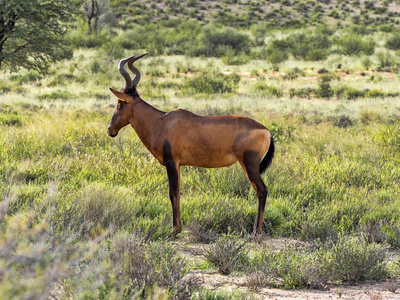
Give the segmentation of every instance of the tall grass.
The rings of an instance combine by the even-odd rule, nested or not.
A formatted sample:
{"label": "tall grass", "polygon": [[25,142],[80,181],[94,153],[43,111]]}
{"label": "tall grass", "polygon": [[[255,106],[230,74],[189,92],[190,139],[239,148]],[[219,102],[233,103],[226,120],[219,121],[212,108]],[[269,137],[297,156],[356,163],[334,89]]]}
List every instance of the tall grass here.
{"label": "tall grass", "polygon": [[[113,50],[105,47],[100,57],[96,50],[78,50],[72,60],[54,65],[47,76],[25,71],[18,75],[1,74],[0,94],[0,219],[0,273],[5,275],[0,283],[0,294],[23,298],[48,297],[53,291],[64,290],[67,297],[72,296],[105,299],[113,295],[132,297],[157,293],[173,296],[183,292],[189,297],[193,291],[187,284],[185,274],[193,265],[189,259],[181,259],[180,243],[187,240],[211,244],[210,248],[224,257],[230,243],[251,232],[257,207],[256,195],[240,166],[214,170],[182,167],[181,204],[184,233],[175,241],[171,241],[171,210],[165,169],[148,153],[131,128],[124,128],[114,140],[107,136],[106,128],[115,105],[107,90],[107,86],[120,87],[121,79],[116,69],[118,59],[110,60]],[[178,55],[144,59],[138,62],[143,77],[138,87],[141,97],[158,108],[167,110],[182,107],[204,115],[237,114],[252,117],[269,128],[274,135],[277,150],[272,166],[263,176],[269,191],[263,226],[264,233],[271,237],[289,237],[302,240],[317,246],[304,253],[294,248],[282,253],[259,254],[263,261],[252,260],[251,251],[240,254],[240,269],[234,262],[229,271],[249,273],[244,264],[261,276],[253,279],[253,283],[290,288],[345,282],[382,279],[388,276],[383,247],[400,247],[400,172],[397,165],[400,159],[399,111],[396,67],[392,52],[379,52],[371,56],[371,71],[364,71],[357,56],[349,58],[337,52],[317,62],[292,54],[279,64],[279,71],[272,71],[266,61],[245,47],[239,54],[246,58],[242,64],[223,65],[225,58],[184,58]],[[222,29],[207,33],[225,38],[220,44],[231,46],[237,40],[248,40],[242,36]],[[197,297],[207,299],[229,296],[223,292],[200,291]],[[392,69],[381,72],[374,69],[389,62]],[[398,265],[393,264],[391,274],[399,274]],[[319,35],[303,43],[318,43]],[[245,299],[248,295],[236,294],[232,298]],[[228,241],[219,238],[224,235],[235,237]],[[305,39],[299,33],[290,38]],[[329,42],[325,49],[334,50]],[[141,264],[139,272],[132,267]],[[319,75],[323,67],[327,75]],[[272,275],[277,281],[267,280]]]}

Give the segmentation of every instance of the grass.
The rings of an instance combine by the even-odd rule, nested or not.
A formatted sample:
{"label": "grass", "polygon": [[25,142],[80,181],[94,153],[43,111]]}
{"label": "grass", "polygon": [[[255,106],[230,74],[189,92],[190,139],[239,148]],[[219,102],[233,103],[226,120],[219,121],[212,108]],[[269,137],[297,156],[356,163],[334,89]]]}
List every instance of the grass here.
{"label": "grass", "polygon": [[[62,290],[66,297],[107,299],[161,294],[166,298],[181,294],[200,299],[251,299],[248,294],[203,290],[201,286],[190,287],[186,273],[200,269],[218,271],[220,259],[240,253],[219,272],[247,275],[248,288],[255,290],[267,286],[294,288],[397,278],[400,273],[398,258],[391,264],[386,259],[385,247],[399,248],[400,242],[400,171],[397,166],[400,161],[399,97],[396,93],[398,76],[396,69],[378,71],[380,54],[370,55],[369,71],[363,66],[362,57],[348,57],[338,53],[330,54],[325,60],[316,62],[297,60],[291,57],[279,65],[279,71],[272,70],[265,60],[257,58],[238,64],[225,64],[225,58],[186,58],[181,55],[147,57],[137,63],[143,75],[138,89],[142,98],[158,108],[166,111],[181,107],[204,115],[237,114],[254,118],[272,131],[277,145],[276,156],[271,167],[263,177],[269,190],[263,230],[269,237],[301,239],[310,245],[307,249],[289,248],[283,251],[265,251],[255,243],[246,243],[256,212],[256,196],[239,165],[217,170],[182,167],[182,217],[185,232],[176,240],[171,240],[171,210],[165,169],[150,155],[131,128],[124,128],[114,140],[107,136],[106,129],[115,104],[107,89],[121,87],[121,77],[116,70],[118,59],[99,58],[97,50],[75,50],[74,59],[55,64],[46,76],[28,72],[15,75],[0,73],[0,221],[0,274],[4,275],[0,284],[0,294],[22,298],[48,297],[53,290]],[[202,242],[214,266],[208,262],[194,263],[182,254],[181,244]],[[378,41],[384,33],[378,32],[373,38]],[[337,97],[337,90],[348,96]]]}

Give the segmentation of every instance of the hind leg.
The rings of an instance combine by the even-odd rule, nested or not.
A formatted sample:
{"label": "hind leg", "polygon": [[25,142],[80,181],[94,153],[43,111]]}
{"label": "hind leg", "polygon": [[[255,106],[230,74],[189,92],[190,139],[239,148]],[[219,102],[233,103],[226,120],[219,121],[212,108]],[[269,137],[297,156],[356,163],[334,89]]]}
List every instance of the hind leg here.
{"label": "hind leg", "polygon": [[266,200],[268,193],[267,188],[263,181],[259,172],[259,166],[260,160],[258,154],[250,153],[245,153],[243,160],[239,160],[240,163],[257,194],[258,202],[258,209],[254,224],[252,236],[261,235],[262,233],[262,228],[264,212],[265,208]]}

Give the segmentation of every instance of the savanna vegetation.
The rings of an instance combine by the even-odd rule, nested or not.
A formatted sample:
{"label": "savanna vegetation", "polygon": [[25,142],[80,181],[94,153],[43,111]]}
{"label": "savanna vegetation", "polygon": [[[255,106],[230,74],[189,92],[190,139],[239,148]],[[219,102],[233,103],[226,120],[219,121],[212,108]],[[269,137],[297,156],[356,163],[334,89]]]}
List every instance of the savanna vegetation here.
{"label": "savanna vegetation", "polygon": [[[61,37],[54,37],[54,43],[62,43],[64,55],[40,56],[43,61],[38,65],[33,54],[21,51],[22,63],[8,54],[24,40],[21,30],[7,36],[8,47],[0,55],[0,193],[0,299],[41,299],[51,296],[56,299],[130,299],[134,298],[177,299],[257,299],[258,291],[265,287],[296,288],[330,288],[367,281],[389,283],[387,289],[395,292],[400,274],[400,257],[394,252],[400,248],[400,98],[398,86],[400,67],[399,1],[167,1],[70,1],[71,16]],[[107,136],[106,129],[116,103],[107,87],[122,88],[123,80],[116,67],[120,58],[150,52],[136,64],[143,75],[138,90],[142,98],[161,110],[168,111],[180,107],[202,115],[243,115],[253,118],[272,130],[276,144],[276,154],[272,165],[263,176],[269,192],[264,220],[264,237],[257,241],[249,241],[257,206],[256,196],[239,165],[221,169],[182,168],[182,216],[184,231],[175,240],[172,236],[172,215],[165,169],[150,155],[131,128],[124,128],[114,140]],[[245,290],[234,292],[212,289],[201,280],[214,273],[245,278]],[[283,238],[290,241],[289,245],[278,249],[270,241]],[[4,7],[0,3],[0,30],[4,20]]]}

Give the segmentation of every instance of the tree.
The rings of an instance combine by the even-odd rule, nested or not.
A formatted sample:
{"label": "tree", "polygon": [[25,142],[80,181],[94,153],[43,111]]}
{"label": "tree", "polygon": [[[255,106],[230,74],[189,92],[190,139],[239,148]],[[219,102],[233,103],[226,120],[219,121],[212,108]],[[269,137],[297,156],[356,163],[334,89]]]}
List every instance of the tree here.
{"label": "tree", "polygon": [[109,9],[109,0],[86,0],[82,5],[81,9],[84,15],[87,19],[88,28],[90,33],[94,32],[96,34],[100,30],[102,25],[109,23],[115,23],[115,18],[113,12]]}
{"label": "tree", "polygon": [[42,71],[47,69],[50,63],[62,59],[72,56],[72,51],[64,41],[64,37],[67,30],[67,24],[72,18],[74,4],[69,0],[7,0],[5,1],[0,1],[0,68],[16,71],[21,67]]}

